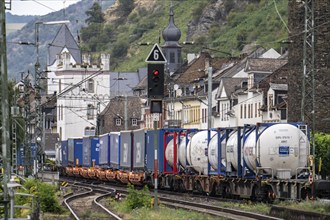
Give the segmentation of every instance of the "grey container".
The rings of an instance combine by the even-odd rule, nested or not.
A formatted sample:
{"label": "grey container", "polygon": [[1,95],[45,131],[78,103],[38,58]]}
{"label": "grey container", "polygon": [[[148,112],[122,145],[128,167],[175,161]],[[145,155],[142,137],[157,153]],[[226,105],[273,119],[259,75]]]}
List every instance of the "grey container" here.
{"label": "grey container", "polygon": [[110,135],[110,167],[114,168],[115,169],[119,169],[120,157],[119,159],[120,151],[119,153],[120,145],[120,133],[118,132],[111,132]]}
{"label": "grey container", "polygon": [[109,155],[109,134],[104,134],[99,137],[99,165],[108,165]]}
{"label": "grey container", "polygon": [[131,170],[132,166],[132,132],[130,131],[121,131],[120,134],[120,168],[126,169],[127,170]]}
{"label": "grey container", "polygon": [[133,133],[133,169],[139,169],[139,168],[143,169],[145,164],[144,162],[145,160],[145,133],[144,129],[140,129],[138,130],[134,130]]}
{"label": "grey container", "polygon": [[91,141],[90,137],[83,137],[83,166],[88,167],[90,166],[91,160]]}
{"label": "grey container", "polygon": [[69,139],[68,142],[68,161],[72,166],[74,163],[74,141],[73,139]]}

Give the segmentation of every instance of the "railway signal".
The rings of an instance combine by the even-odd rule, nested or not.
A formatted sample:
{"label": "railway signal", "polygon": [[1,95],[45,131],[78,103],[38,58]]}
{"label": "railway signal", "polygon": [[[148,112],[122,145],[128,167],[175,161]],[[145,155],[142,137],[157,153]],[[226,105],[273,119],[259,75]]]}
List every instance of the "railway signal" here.
{"label": "railway signal", "polygon": [[156,99],[154,98],[162,99],[164,96],[164,64],[148,64],[148,97],[151,98]]}

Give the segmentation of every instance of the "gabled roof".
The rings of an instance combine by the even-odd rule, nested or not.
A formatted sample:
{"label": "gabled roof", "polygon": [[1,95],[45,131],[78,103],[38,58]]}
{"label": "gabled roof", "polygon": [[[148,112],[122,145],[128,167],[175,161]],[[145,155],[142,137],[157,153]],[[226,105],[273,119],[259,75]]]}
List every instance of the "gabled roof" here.
{"label": "gabled roof", "polygon": [[246,65],[247,59],[252,58],[257,58],[261,56],[266,50],[264,48],[260,47],[258,48],[246,57],[242,59],[235,65],[223,74],[223,77],[232,77],[236,75],[239,72],[244,69],[245,65]]}
{"label": "gabled roof", "polygon": [[67,48],[70,53],[75,61],[77,62],[75,63],[82,63],[82,61],[81,52],[79,47],[72,34],[68,28],[66,24],[63,24],[57,33],[54,39],[50,45],[48,49],[48,65],[53,65],[56,60],[56,56],[61,53],[64,48]]}
{"label": "gabled roof", "polygon": [[278,59],[260,58],[248,58],[245,68],[245,72],[273,72],[283,66],[289,61],[285,59]]}
{"label": "gabled roof", "polygon": [[224,64],[228,62],[228,59],[220,58],[211,58],[211,57],[208,53],[204,52],[200,54],[200,56],[190,63],[187,67],[184,72],[183,72],[179,75],[177,77],[174,81],[178,84],[188,84],[203,79],[207,77],[207,73],[205,73],[205,63],[208,58],[209,60],[210,65],[213,69],[213,72],[215,72],[220,69],[221,69]]}
{"label": "gabled roof", "polygon": [[224,87],[228,100],[233,92],[234,93],[236,86],[240,85],[243,81],[246,81],[246,78],[237,78],[223,77],[225,78],[221,78],[221,80],[219,88],[216,95],[216,98],[220,98],[221,97],[221,93]]}

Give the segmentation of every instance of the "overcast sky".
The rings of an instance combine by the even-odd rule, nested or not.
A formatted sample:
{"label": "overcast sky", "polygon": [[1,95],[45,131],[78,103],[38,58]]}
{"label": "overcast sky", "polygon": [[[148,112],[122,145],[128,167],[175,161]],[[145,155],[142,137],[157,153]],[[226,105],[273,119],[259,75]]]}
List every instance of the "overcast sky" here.
{"label": "overcast sky", "polygon": [[60,10],[69,6],[69,5],[77,3],[77,2],[81,0],[12,0],[11,10],[5,10],[7,11],[13,13],[11,14],[20,15],[43,15],[56,11]]}

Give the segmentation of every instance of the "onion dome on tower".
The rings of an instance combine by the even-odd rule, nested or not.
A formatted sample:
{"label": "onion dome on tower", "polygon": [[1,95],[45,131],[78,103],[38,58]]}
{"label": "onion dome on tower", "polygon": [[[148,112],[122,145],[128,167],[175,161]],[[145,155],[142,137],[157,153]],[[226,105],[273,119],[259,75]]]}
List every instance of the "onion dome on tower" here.
{"label": "onion dome on tower", "polygon": [[170,7],[170,11],[169,15],[170,17],[168,26],[164,29],[162,34],[165,41],[165,46],[175,44],[173,45],[179,46],[178,41],[179,41],[181,37],[181,33],[180,29],[177,28],[174,22],[174,14],[173,9],[174,8]]}
{"label": "onion dome on tower", "polygon": [[170,74],[175,72],[181,65],[181,48],[183,48],[179,45],[179,41],[181,37],[181,32],[179,28],[177,28],[174,22],[174,15],[173,8],[171,5],[170,9],[169,18],[169,23],[167,27],[163,30],[162,34],[164,41],[165,39],[165,44],[162,46],[164,54],[167,60],[166,70],[170,73]]}

